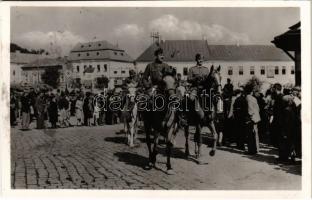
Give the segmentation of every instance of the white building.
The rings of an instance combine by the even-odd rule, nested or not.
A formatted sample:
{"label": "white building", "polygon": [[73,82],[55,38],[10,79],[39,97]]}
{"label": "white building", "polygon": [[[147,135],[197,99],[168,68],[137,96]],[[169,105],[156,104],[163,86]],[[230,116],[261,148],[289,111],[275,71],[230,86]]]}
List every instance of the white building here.
{"label": "white building", "polygon": [[65,58],[42,58],[44,59],[39,59],[35,61],[22,66],[22,77],[23,83],[25,83],[29,85],[35,85],[43,83],[42,79],[42,75],[45,71],[45,70],[50,68],[57,69],[60,73],[59,81],[60,83],[60,87],[64,89],[66,85],[70,80],[71,76],[72,67],[69,61]]}
{"label": "white building", "polygon": [[[129,76],[129,69],[133,67],[133,59],[123,50],[118,47],[113,45],[106,41],[98,41],[96,42],[80,43],[75,46],[71,51],[69,57],[73,67],[72,74],[73,78],[80,81],[83,84],[87,84],[91,81],[95,81],[96,78],[104,76],[109,79],[109,87],[112,88],[122,84],[122,80]],[[88,69],[94,69],[92,70],[86,70]]]}
{"label": "white building", "polygon": [[38,59],[42,58],[42,55],[36,54],[22,53],[19,51],[14,52],[10,53],[10,83],[13,84],[18,84],[22,83],[23,79],[22,74],[22,69],[21,67],[26,64],[30,63]]}
{"label": "white building", "polygon": [[[266,87],[270,84],[278,82],[282,84],[294,84],[295,80],[294,69],[294,62],[282,51],[274,46],[266,45],[209,45],[207,41],[203,40],[167,40],[159,43],[164,50],[165,62],[172,66],[177,68],[177,72],[181,74],[183,79],[186,79],[189,68],[195,65],[195,57],[196,53],[201,53],[204,57],[205,60],[204,65],[209,68],[212,65],[217,66],[221,65],[222,86],[226,83],[227,78],[231,79],[235,88],[242,84],[254,76],[258,77],[265,84],[262,86]],[[147,64],[154,60],[154,52],[157,48],[156,44],[152,44],[136,60],[138,71],[144,71]]]}

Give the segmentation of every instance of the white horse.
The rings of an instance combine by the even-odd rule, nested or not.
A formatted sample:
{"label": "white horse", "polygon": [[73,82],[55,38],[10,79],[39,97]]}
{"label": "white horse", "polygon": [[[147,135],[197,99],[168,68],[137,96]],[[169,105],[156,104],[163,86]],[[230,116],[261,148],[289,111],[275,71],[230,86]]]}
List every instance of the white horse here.
{"label": "white horse", "polygon": [[134,141],[136,138],[137,132],[138,112],[137,104],[135,100],[136,94],[136,87],[130,85],[130,87],[128,84],[128,93],[125,97],[125,100],[123,108],[123,115],[124,131],[126,135],[127,143],[130,147],[134,147]]}

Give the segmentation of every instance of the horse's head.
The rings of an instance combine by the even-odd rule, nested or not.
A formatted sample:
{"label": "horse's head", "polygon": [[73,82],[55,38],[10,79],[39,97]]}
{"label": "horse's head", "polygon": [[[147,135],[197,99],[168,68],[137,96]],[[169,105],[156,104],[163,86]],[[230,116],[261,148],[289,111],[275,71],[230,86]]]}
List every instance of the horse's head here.
{"label": "horse's head", "polygon": [[167,94],[171,95],[175,94],[176,86],[175,82],[176,82],[175,78],[176,74],[176,69],[171,66],[169,67],[164,69],[163,72],[163,88]]}
{"label": "horse's head", "polygon": [[220,65],[217,67],[216,68],[213,64],[210,69],[210,72],[207,79],[206,80],[206,84],[205,84],[207,89],[211,89],[218,93],[219,94],[221,94],[221,74],[220,76],[221,67]]}
{"label": "horse's head", "polygon": [[130,102],[134,102],[135,101],[136,93],[137,89],[134,87],[129,87],[128,90],[128,94],[127,94],[130,100]]}

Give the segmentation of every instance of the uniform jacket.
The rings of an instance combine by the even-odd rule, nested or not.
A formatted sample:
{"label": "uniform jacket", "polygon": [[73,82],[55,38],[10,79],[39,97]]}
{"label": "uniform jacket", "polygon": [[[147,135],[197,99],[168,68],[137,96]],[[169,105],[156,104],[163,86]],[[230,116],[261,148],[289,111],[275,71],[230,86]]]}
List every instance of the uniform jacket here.
{"label": "uniform jacket", "polygon": [[154,85],[158,85],[161,83],[163,76],[162,72],[165,70],[163,69],[169,67],[169,65],[165,63],[160,63],[154,62],[149,64],[148,64],[144,72],[143,77],[143,84],[145,88],[149,88],[153,86]]}
{"label": "uniform jacket", "polygon": [[192,66],[189,71],[187,80],[191,85],[191,87],[196,87],[200,86],[201,83],[204,77],[209,75],[209,73],[210,73],[208,68],[204,66]]}

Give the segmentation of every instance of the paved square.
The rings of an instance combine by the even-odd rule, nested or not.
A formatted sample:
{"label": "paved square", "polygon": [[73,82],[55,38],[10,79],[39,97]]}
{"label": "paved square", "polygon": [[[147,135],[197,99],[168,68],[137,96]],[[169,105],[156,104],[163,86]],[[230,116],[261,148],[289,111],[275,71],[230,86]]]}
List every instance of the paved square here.
{"label": "paved square", "polygon": [[[301,165],[283,165],[276,162],[276,150],[262,144],[260,154],[256,156],[248,156],[235,149],[226,147],[219,148],[214,158],[209,156],[209,149],[204,144],[203,151],[205,164],[199,165],[191,158],[187,160],[184,157],[184,137],[182,132],[177,136],[172,162],[176,175],[169,175],[165,174],[165,149],[163,148],[157,158],[158,169],[144,170],[143,166],[147,163],[148,151],[144,142],[145,134],[138,134],[139,147],[130,148],[124,144],[125,136],[117,133],[122,129],[122,125],[108,125],[95,127],[79,127],[39,130],[22,131],[17,128],[11,128],[11,187],[18,189],[56,189],[60,188],[67,189],[193,189],[205,190],[226,189],[301,189]],[[191,154],[194,154],[194,144],[191,138]]]}

